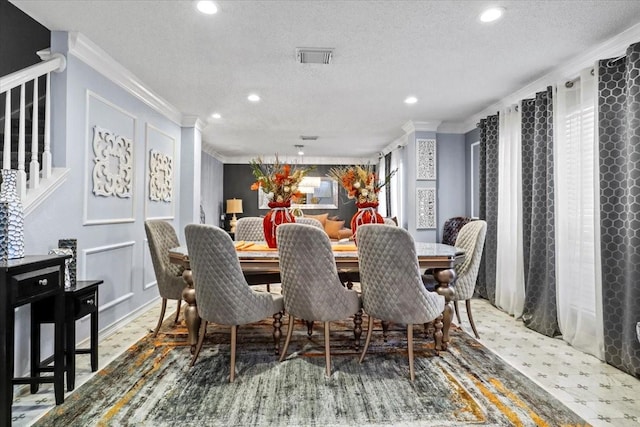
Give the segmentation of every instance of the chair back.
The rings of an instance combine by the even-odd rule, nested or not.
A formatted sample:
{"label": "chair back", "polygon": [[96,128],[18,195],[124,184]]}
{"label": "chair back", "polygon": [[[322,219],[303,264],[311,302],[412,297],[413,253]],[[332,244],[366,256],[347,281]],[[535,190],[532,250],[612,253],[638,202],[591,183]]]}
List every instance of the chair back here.
{"label": "chair back", "polygon": [[384,224],[387,225],[393,226],[397,226],[397,222],[392,218],[386,217],[384,217]]}
{"label": "chair back", "polygon": [[358,250],[363,306],[364,310],[375,318],[407,324],[431,322],[444,310],[444,297],[426,290],[423,284],[413,239],[405,229],[396,226],[367,224],[358,227]]}
{"label": "chair back", "polygon": [[159,292],[161,297],[167,299],[178,300],[182,298],[182,294],[185,284],[182,278],[182,272],[179,266],[170,262],[169,257],[169,250],[180,245],[176,232],[172,225],[168,222],[161,220],[147,220],[144,224],[152,262],[157,282]]}
{"label": "chair back", "polygon": [[339,278],[335,261],[329,238],[323,229],[309,225],[296,223],[280,224],[276,230],[277,236],[281,279],[285,310],[294,316],[307,320],[328,321],[343,319],[356,313],[359,309],[359,301],[355,292],[344,288]]}
{"label": "chair back", "polygon": [[449,218],[446,222],[443,227],[443,233],[441,243],[453,246],[455,245],[456,239],[459,232],[466,224],[472,221],[472,218],[462,216]]}
{"label": "chair back", "polygon": [[246,282],[241,267],[233,242],[227,232],[218,227],[210,225],[190,224],[185,227],[185,234],[199,313],[200,317],[208,321],[226,325],[239,325],[253,322],[273,314],[272,310],[273,304],[271,294],[254,292]]}
{"label": "chair back", "polygon": [[472,297],[474,291],[485,240],[487,225],[486,221],[482,220],[475,220],[464,225],[458,234],[456,239],[455,246],[464,250],[465,254],[465,260],[455,268],[457,274],[457,278],[455,282],[455,296],[454,300],[465,300]]}
{"label": "chair back", "polygon": [[263,218],[257,217],[241,217],[236,224],[235,241],[265,241],[263,225]]}
{"label": "chair back", "polygon": [[314,218],[296,217],[295,222],[299,224],[304,224],[313,226],[321,229],[324,230],[322,223],[318,220]]}

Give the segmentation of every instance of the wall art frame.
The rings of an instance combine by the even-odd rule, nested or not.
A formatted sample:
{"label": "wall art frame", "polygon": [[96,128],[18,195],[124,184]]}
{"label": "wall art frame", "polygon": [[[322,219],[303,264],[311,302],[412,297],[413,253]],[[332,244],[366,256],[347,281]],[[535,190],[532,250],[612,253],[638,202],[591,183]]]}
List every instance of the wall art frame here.
{"label": "wall art frame", "polygon": [[437,207],[436,188],[416,188],[416,229],[433,229],[437,228]]}
{"label": "wall art frame", "polygon": [[437,145],[435,139],[416,139],[416,179],[421,180],[437,180]]}

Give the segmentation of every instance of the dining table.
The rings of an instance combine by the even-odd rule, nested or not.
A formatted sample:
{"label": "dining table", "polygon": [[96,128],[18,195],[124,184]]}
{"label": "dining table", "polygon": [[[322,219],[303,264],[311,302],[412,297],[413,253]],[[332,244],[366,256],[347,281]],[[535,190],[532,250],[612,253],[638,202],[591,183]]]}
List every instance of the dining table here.
{"label": "dining table", "polygon": [[[456,275],[454,266],[464,260],[465,255],[462,249],[449,245],[437,243],[415,242],[416,254],[420,268],[428,271],[433,277],[437,283],[434,291],[445,297],[445,306],[442,318],[442,340],[441,345],[436,344],[436,350],[446,350],[449,342],[449,331],[453,316],[453,309],[451,303],[455,290],[450,285],[455,279]],[[185,287],[182,296],[186,304],[184,311],[184,317],[188,332],[188,343],[191,347],[191,353],[195,351],[201,320],[198,314],[193,278],[190,268],[188,249],[185,245],[169,249],[169,256],[170,262],[182,266],[183,270],[182,276],[185,282]],[[269,248],[265,242],[242,242],[234,242],[240,265],[245,276],[258,275],[268,275],[280,272],[279,257],[277,248]],[[338,272],[345,273],[357,273],[359,268],[357,245],[352,241],[347,242],[332,242],[332,248]]]}

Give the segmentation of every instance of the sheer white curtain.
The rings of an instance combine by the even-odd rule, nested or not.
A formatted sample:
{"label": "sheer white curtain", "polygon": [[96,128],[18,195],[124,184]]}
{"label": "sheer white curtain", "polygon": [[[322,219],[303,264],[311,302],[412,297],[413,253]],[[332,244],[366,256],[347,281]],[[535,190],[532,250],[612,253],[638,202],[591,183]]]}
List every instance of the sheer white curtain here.
{"label": "sheer white curtain", "polygon": [[404,222],[402,209],[403,203],[403,185],[402,178],[404,174],[403,165],[403,148],[399,148],[391,153],[391,170],[398,170],[391,179],[390,183],[391,199],[391,217],[396,217],[400,226],[403,226]]}
{"label": "sheer white curtain", "polygon": [[579,349],[600,358],[604,359],[604,349],[601,290],[599,226],[599,203],[597,141],[595,129],[596,103],[596,80],[590,68],[581,72],[580,77],[572,83],[558,86],[555,129],[556,219],[557,297],[559,326],[564,340]]}
{"label": "sheer white curtain", "polygon": [[[387,217],[386,198],[386,193],[388,190],[387,186],[383,186],[378,195],[378,203],[379,201],[378,211],[383,217]],[[377,167],[378,175],[378,181],[383,183],[386,174],[385,165],[385,159],[383,155],[379,159]]]}
{"label": "sheer white curtain", "polygon": [[519,106],[512,106],[504,109],[500,112],[499,129],[499,159],[498,182],[499,193],[498,204],[497,254],[496,271],[496,305],[503,310],[517,318],[521,316],[523,311],[525,290],[524,285],[524,275],[522,217],[521,131],[521,114]]}

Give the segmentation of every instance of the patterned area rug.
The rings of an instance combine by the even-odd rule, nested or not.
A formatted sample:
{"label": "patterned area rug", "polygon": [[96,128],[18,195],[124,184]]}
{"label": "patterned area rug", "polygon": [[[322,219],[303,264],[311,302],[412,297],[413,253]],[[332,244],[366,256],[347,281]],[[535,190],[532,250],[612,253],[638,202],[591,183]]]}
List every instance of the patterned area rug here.
{"label": "patterned area rug", "polygon": [[[306,327],[297,322],[287,360],[279,364],[273,353],[272,328],[269,320],[238,329],[237,377],[234,383],[229,383],[229,328],[210,324],[204,347],[195,366],[189,369],[190,356],[184,325],[175,326],[168,320],[155,340],[150,333],[68,397],[63,404],[50,411],[34,425],[61,425],[165,426],[176,425],[239,426],[381,426],[454,426],[469,425],[502,426],[568,426],[587,425],[584,421],[539,387],[500,359],[460,329],[454,328],[450,349],[435,356],[432,342],[415,326],[415,347],[416,379],[413,384],[409,379],[405,334],[401,326],[392,325],[387,343],[383,342],[380,325],[376,323],[370,348],[363,364],[358,364],[350,322],[332,324],[332,376],[324,377],[323,328],[319,323],[311,338],[307,338]],[[285,334],[287,325],[285,320],[282,330]]]}

